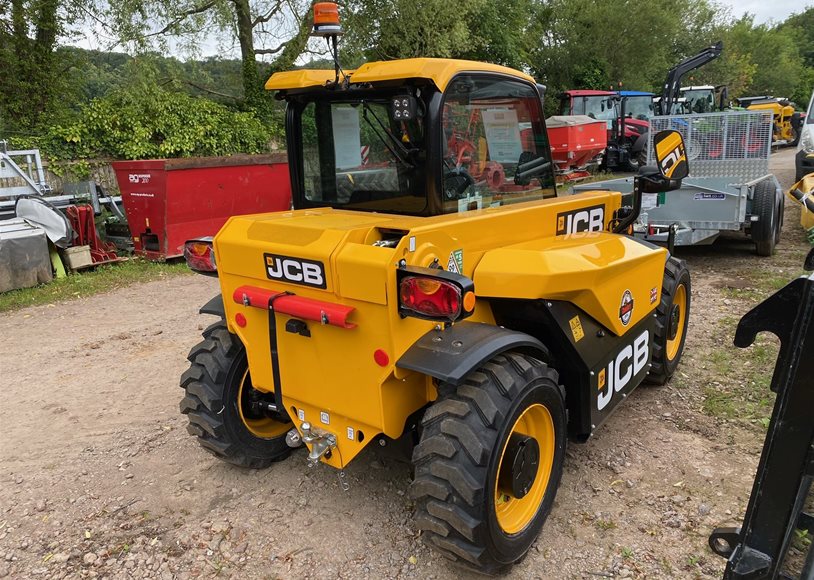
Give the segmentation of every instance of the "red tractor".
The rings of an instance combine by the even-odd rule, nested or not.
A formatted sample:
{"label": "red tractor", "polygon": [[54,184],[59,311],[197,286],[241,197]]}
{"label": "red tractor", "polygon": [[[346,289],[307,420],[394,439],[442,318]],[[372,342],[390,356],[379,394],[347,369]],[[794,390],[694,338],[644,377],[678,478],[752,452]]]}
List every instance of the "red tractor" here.
{"label": "red tractor", "polygon": [[628,97],[612,91],[592,90],[569,90],[560,94],[560,115],[586,115],[592,118],[607,121],[608,141],[603,163],[605,169],[620,169],[636,171],[641,164],[642,156],[631,154],[632,148],[641,135],[647,133],[649,126],[647,119],[643,119],[629,115],[627,109]]}

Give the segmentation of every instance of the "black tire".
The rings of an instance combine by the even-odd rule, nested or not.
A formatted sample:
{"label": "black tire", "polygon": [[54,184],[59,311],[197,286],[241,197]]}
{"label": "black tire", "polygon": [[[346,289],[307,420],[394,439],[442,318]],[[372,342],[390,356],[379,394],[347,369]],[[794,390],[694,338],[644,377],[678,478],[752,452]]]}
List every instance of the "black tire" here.
{"label": "black tire", "polygon": [[291,450],[285,441],[285,433],[291,426],[286,417],[278,417],[274,420],[267,416],[258,416],[255,411],[251,417],[266,425],[273,425],[281,434],[267,438],[258,436],[251,432],[243,418],[239,398],[241,387],[254,389],[251,385],[245,348],[239,339],[228,331],[225,322],[221,320],[209,326],[203,333],[204,340],[192,348],[188,356],[191,366],[182,374],[180,385],[186,392],[180,404],[180,411],[188,416],[189,422],[187,429],[190,434],[196,436],[202,447],[219,458],[235,465],[248,468],[263,468],[288,456]]}
{"label": "black tire", "polygon": [[777,203],[777,209],[778,221],[777,226],[775,232],[775,247],[779,244],[781,240],[781,235],[784,222],[785,200],[785,196],[779,196]]}
{"label": "black tire", "polygon": [[654,333],[652,365],[647,377],[649,383],[660,385],[666,384],[674,374],[682,355],[686,339],[691,299],[691,280],[690,273],[684,261],[670,256],[666,262],[662,286],[661,300],[656,310],[656,325]]}
{"label": "black tire", "polygon": [[798,145],[800,138],[800,131],[797,127],[793,126],[791,128],[792,138],[787,146],[791,147],[795,147]]}
{"label": "black tire", "polygon": [[776,241],[779,235],[780,221],[778,210],[777,196],[774,184],[770,179],[756,183],[753,194],[751,215],[759,217],[757,221],[751,223],[751,237],[756,246],[756,253],[761,256],[771,256],[774,252]]}
{"label": "black tire", "polygon": [[645,150],[635,151],[630,150],[630,155],[627,161],[626,165],[627,170],[633,172],[638,172],[640,168],[645,166],[647,162],[646,154]]}
{"label": "black tire", "polygon": [[[499,573],[523,557],[537,537],[551,509],[562,474],[566,443],[566,414],[562,387],[558,386],[558,373],[541,361],[522,354],[511,352],[497,356],[469,375],[457,389],[443,384],[438,391],[443,393],[424,415],[420,440],[413,453],[415,476],[410,495],[416,500],[416,523],[426,543],[446,557],[462,565],[489,574]],[[538,470],[531,480],[525,505],[508,503],[523,500],[505,494],[497,482],[509,438],[520,416],[524,422],[545,415],[540,407],[547,409],[552,436],[540,443],[542,460],[535,464]],[[507,533],[498,518],[497,508],[502,509],[521,506],[525,511],[516,533]],[[542,425],[548,421],[534,421],[533,425]]]}

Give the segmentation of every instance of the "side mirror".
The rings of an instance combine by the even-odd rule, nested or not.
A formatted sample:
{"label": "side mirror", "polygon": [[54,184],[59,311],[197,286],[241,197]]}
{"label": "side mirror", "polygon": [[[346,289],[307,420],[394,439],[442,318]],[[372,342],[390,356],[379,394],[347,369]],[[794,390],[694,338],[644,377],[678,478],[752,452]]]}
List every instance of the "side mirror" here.
{"label": "side mirror", "polygon": [[633,200],[633,207],[628,209],[627,215],[615,223],[612,230],[616,233],[625,233],[636,220],[641,212],[643,193],[657,193],[675,190],[681,188],[681,180],[689,174],[689,168],[683,139],[679,131],[667,130],[657,133],[654,137],[654,148],[656,156],[657,165],[640,167],[638,175],[634,179]]}
{"label": "side mirror", "polygon": [[666,130],[660,132],[654,136],[654,147],[658,169],[661,176],[669,180],[680,181],[688,176],[689,172],[689,166],[686,154],[685,146],[682,135],[678,131],[672,130]]}

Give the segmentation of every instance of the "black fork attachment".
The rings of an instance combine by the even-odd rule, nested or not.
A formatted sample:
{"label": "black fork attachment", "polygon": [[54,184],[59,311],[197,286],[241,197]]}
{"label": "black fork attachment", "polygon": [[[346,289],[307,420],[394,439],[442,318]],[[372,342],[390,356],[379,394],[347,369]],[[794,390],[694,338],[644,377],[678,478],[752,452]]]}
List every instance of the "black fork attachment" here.
{"label": "black fork attachment", "polygon": [[[777,396],[742,528],[718,528],[710,535],[709,544],[714,552],[728,559],[723,580],[791,579],[783,568],[796,529],[806,530],[814,536],[814,517],[804,509],[814,477],[814,275],[796,279],[747,313],[738,324],[734,344],[744,349],[753,343],[758,332],[770,331],[780,339],[781,347],[770,386]],[[799,578],[806,580],[814,580],[814,549],[809,548]]]}

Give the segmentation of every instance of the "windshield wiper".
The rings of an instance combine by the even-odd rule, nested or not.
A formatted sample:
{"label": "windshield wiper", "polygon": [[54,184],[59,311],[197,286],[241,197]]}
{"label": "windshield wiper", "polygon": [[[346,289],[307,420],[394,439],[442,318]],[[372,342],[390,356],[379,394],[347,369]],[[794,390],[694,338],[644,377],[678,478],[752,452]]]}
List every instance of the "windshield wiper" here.
{"label": "windshield wiper", "polygon": [[[411,151],[406,148],[386,127],[381,121],[366,101],[362,101],[363,112],[362,116],[381,142],[400,163],[412,169],[416,168],[408,159]],[[367,116],[368,111],[375,120],[388,139],[384,138],[376,127]]]}

